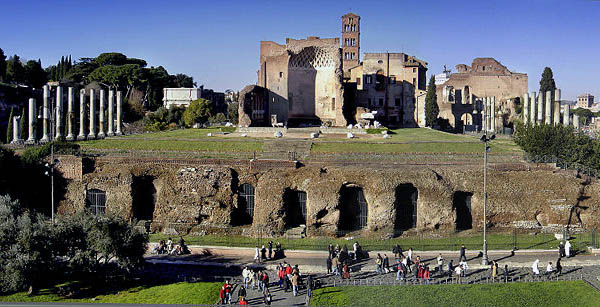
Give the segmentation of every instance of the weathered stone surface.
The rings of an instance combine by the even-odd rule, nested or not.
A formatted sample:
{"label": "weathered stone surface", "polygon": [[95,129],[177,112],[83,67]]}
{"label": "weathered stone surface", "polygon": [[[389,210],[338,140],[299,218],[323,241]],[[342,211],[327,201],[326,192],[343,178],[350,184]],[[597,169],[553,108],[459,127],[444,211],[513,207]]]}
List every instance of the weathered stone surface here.
{"label": "weathered stone surface", "polygon": [[[341,189],[345,186],[362,187],[368,208],[368,223],[362,234],[385,237],[394,231],[397,198],[396,189],[403,184],[411,184],[418,190],[416,231],[446,232],[455,230],[457,214],[453,204],[454,193],[458,191],[472,193],[471,201],[473,229],[482,229],[483,208],[482,170],[480,166],[406,166],[398,165],[393,168],[328,167],[313,165],[297,168],[288,167],[254,168],[233,164],[226,166],[166,164],[148,163],[115,163],[98,163],[94,171],[84,174],[82,180],[69,180],[65,197],[59,207],[59,212],[66,213],[83,208],[86,190],[94,188],[106,191],[107,210],[121,214],[129,219],[134,219],[134,182],[137,177],[150,176],[156,192],[156,199],[153,215],[153,229],[159,231],[184,227],[184,232],[207,233],[218,231],[251,234],[283,234],[286,230],[287,207],[286,191],[306,191],[307,236],[334,235],[339,228]],[[488,226],[499,228],[554,229],[566,226],[590,229],[600,226],[599,212],[600,184],[575,177],[572,173],[529,165],[511,171],[501,167],[491,167],[488,173]],[[254,213],[252,225],[231,228],[232,215],[238,207],[238,187],[245,183],[254,186]]]}

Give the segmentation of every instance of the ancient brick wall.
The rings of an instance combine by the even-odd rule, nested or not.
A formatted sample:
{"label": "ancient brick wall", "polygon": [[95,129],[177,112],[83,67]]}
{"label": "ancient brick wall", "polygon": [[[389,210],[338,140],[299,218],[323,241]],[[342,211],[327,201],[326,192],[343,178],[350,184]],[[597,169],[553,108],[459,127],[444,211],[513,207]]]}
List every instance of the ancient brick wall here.
{"label": "ancient brick wall", "polygon": [[[366,235],[387,236],[396,229],[396,215],[404,211],[396,205],[405,202],[404,196],[398,194],[398,188],[407,185],[414,186],[418,193],[416,227],[408,231],[448,232],[456,229],[457,215],[455,192],[462,192],[471,195],[472,228],[482,229],[483,197],[482,170],[480,165],[442,166],[421,166],[399,165],[393,168],[362,168],[354,166],[327,167],[308,164],[299,168],[288,162],[272,162],[256,161],[252,164],[211,165],[180,161],[176,163],[156,163],[141,161],[117,161],[97,163],[94,171],[83,175],[82,180],[69,180],[65,197],[58,207],[61,214],[84,208],[86,191],[93,188],[106,191],[106,209],[132,219],[137,206],[153,206],[153,230],[168,231],[173,223],[188,225],[188,230],[195,225],[201,225],[203,234],[212,229],[229,229],[233,222],[232,217],[239,208],[239,188],[243,183],[254,186],[254,213],[252,223],[235,232],[249,234],[255,232],[280,234],[286,230],[290,204],[286,202],[286,191],[306,192],[306,222],[309,235],[334,235],[340,228],[340,212],[345,204],[340,203],[343,186],[362,187],[368,211],[367,225],[361,232]],[[600,226],[599,211],[600,183],[576,177],[573,173],[561,171],[548,166],[522,163],[522,166],[505,164],[491,165],[488,174],[488,219],[491,227],[509,228],[532,227],[540,230],[567,225],[592,229]],[[149,176],[156,192],[155,203],[135,203],[133,183],[141,176]]]}

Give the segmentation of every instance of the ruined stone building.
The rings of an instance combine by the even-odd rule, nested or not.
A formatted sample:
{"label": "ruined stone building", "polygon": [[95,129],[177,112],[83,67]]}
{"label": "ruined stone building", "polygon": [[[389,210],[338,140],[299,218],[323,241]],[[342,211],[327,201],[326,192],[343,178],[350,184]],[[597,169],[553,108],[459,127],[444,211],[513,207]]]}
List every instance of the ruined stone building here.
{"label": "ruined stone building", "polygon": [[393,126],[414,127],[424,125],[424,100],[425,96],[427,63],[415,57],[402,53],[366,53],[363,60],[360,59],[360,16],[349,13],[341,17],[341,47],[339,38],[328,38],[310,37],[298,40],[287,38],[284,45],[269,41],[261,41],[257,87],[247,87],[240,98],[239,114],[241,125],[260,126],[282,123],[294,126],[305,124],[322,124],[334,126],[345,126],[349,123],[354,124],[362,118],[375,119]]}
{"label": "ruined stone building", "polygon": [[349,69],[350,78],[346,83],[356,89],[352,98],[357,109],[357,117],[361,116],[361,112],[375,112],[375,119],[393,126],[406,127],[424,126],[424,107],[426,88],[426,79],[427,63],[415,57],[402,53],[365,53],[363,60],[359,65]]}
{"label": "ruined stone building", "polygon": [[[261,41],[260,48],[260,68],[258,72],[258,86],[267,89],[264,96],[263,110],[255,110],[264,114],[263,119],[268,119],[268,123],[280,122],[295,125],[310,123],[318,124],[325,123],[334,126],[345,125],[341,110],[343,102],[342,77],[342,64],[339,38],[329,38],[309,37],[305,39],[295,39],[287,38],[284,46],[271,41]],[[240,103],[241,118],[245,109]]]}
{"label": "ruined stone building", "polygon": [[[480,97],[495,97],[496,107],[493,113],[496,118],[496,131],[501,131],[502,125],[506,124],[507,118],[515,115],[512,99],[520,96],[528,91],[528,74],[513,72],[493,58],[475,58],[470,66],[463,64],[456,65],[456,73],[450,74],[446,73],[436,76],[437,93],[440,117],[448,120],[451,126],[460,132],[464,128],[468,130],[481,129],[482,123],[482,106]],[[443,79],[447,80],[438,84],[437,80]]]}

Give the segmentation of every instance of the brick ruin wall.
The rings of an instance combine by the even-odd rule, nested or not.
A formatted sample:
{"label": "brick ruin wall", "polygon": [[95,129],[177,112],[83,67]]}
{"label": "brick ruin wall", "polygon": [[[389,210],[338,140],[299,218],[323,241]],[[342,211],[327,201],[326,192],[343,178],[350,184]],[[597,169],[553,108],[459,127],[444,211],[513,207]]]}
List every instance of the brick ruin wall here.
{"label": "brick ruin wall", "polygon": [[[211,231],[252,235],[258,232],[265,234],[283,234],[286,229],[286,210],[285,191],[293,190],[306,192],[306,222],[308,236],[335,235],[339,228],[341,191],[344,186],[362,187],[368,208],[368,226],[361,231],[364,236],[386,237],[394,231],[396,192],[397,186],[411,183],[418,191],[417,205],[418,211],[415,231],[450,232],[456,229],[456,212],[453,207],[453,196],[456,191],[471,193],[473,230],[482,229],[483,195],[481,166],[399,166],[392,168],[329,167],[321,165],[308,165],[300,167],[290,162],[243,162],[229,164],[215,161],[135,161],[103,159],[98,161],[79,178],[69,178],[64,197],[58,207],[59,214],[68,214],[84,208],[87,189],[98,189],[106,192],[106,211],[119,214],[128,219],[137,219],[135,206],[152,206],[150,202],[134,204],[134,198],[142,192],[136,190],[135,179],[151,177],[156,196],[152,212],[152,231],[174,232],[177,227],[183,227],[183,231],[201,235]],[[600,226],[599,212],[600,184],[594,180],[585,180],[567,172],[543,165],[523,164],[519,167],[491,166],[488,172],[488,213],[489,225],[494,228],[523,228],[556,231],[567,225],[573,228],[593,229]],[[251,225],[231,227],[233,214],[238,206],[239,186],[246,183],[254,186],[254,217]],[[76,159],[64,162],[77,163]]]}

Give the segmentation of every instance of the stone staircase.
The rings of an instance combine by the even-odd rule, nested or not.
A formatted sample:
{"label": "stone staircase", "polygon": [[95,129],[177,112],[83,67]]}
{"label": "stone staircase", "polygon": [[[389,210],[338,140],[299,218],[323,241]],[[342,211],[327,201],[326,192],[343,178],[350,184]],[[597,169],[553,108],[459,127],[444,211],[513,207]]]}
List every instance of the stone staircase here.
{"label": "stone staircase", "polygon": [[265,139],[263,146],[263,152],[260,157],[261,159],[284,160],[296,161],[305,159],[309,156],[313,141],[304,139],[283,139]]}

